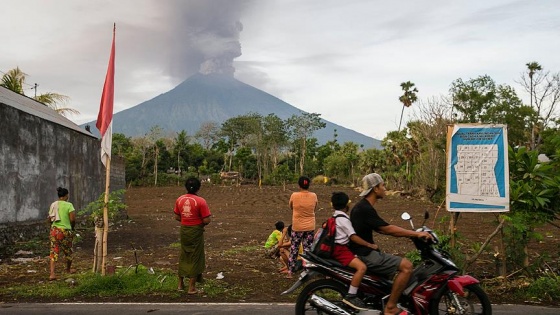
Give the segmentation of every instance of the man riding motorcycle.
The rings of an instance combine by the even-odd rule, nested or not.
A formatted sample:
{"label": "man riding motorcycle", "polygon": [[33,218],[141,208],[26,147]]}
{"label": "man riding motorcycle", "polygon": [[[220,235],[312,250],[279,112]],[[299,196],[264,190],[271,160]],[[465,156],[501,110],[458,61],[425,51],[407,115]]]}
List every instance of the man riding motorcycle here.
{"label": "man riding motorcycle", "polygon": [[[420,238],[424,240],[432,240],[432,236],[427,232],[419,232],[405,229],[388,223],[381,218],[373,207],[375,203],[386,195],[386,189],[382,177],[376,173],[370,173],[362,179],[363,192],[359,195],[364,198],[356,203],[351,212],[350,218],[355,231],[357,235],[367,242],[375,244],[373,237],[373,231],[383,234],[399,237],[411,237]],[[408,259],[381,252],[355,243],[351,243],[350,248],[367,266],[369,271],[389,279],[394,277],[391,293],[385,306],[383,315],[404,314],[408,313],[398,308],[397,303],[411,276],[413,269],[413,265]]]}

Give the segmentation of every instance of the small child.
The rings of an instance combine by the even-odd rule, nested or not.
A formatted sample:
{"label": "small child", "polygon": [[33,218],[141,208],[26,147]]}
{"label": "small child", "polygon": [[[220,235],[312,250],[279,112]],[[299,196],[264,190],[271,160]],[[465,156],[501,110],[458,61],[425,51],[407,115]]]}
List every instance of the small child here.
{"label": "small child", "polygon": [[269,236],[264,246],[264,247],[266,251],[266,255],[267,257],[275,259],[279,257],[279,253],[278,244],[282,237],[282,232],[284,228],[284,222],[278,220],[275,224],[275,229]]}
{"label": "small child", "polygon": [[367,270],[366,265],[350,251],[348,246],[350,241],[375,249],[377,249],[377,245],[368,243],[357,235],[352,225],[347,213],[349,209],[350,200],[347,194],[343,192],[333,192],[331,199],[331,204],[335,211],[333,216],[342,215],[336,219],[336,228],[335,245],[333,251],[332,257],[343,265],[348,266],[356,270],[352,278],[348,293],[343,300],[344,303],[358,310],[367,310],[366,306],[363,301],[357,297],[358,288]]}

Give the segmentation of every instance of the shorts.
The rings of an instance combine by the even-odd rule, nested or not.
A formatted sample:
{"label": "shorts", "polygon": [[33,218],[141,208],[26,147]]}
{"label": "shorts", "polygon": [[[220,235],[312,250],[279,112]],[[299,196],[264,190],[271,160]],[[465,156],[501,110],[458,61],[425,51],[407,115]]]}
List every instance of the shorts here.
{"label": "shorts", "polygon": [[280,253],[279,252],[278,245],[275,245],[269,248],[265,248],[265,256],[269,258],[278,258]]}
{"label": "shorts", "polygon": [[357,256],[366,264],[368,271],[380,276],[382,276],[390,280],[394,277],[397,271],[402,260],[402,257],[396,256],[389,254],[373,250],[368,255],[364,256]]}
{"label": "shorts", "polygon": [[345,245],[335,244],[331,257],[339,262],[344,266],[348,266],[348,265],[352,260],[356,258],[356,257],[350,250],[347,245]]}

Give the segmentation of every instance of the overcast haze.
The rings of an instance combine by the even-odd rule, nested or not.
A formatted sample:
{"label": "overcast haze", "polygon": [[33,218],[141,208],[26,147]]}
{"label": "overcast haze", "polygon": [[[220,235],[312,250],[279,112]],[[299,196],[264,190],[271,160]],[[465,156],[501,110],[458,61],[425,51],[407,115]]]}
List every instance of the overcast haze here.
{"label": "overcast haze", "polygon": [[[552,0],[514,1],[507,0],[479,1],[420,0],[412,1],[376,1],[296,0],[254,1],[226,0],[217,1],[121,0],[117,1],[27,0],[14,1],[0,0],[3,14],[1,20],[0,71],[5,72],[17,66],[27,74],[26,96],[34,96],[33,84],[38,83],[37,93],[56,92],[70,97],[69,105],[82,113],[68,117],[79,124],[96,119],[110,51],[113,22],[117,24],[116,41],[115,113],[168,91],[196,72],[216,72],[232,75],[305,111],[320,114],[322,118],[380,140],[389,131],[397,129],[402,106],[398,99],[401,94],[400,82],[415,82],[420,100],[448,94],[451,82],[459,78],[466,80],[487,74],[499,84],[509,84],[518,91],[518,95],[528,103],[528,96],[517,83],[528,62],[538,61],[546,71],[560,72],[560,3]],[[406,109],[403,121],[407,121],[413,109]]]}

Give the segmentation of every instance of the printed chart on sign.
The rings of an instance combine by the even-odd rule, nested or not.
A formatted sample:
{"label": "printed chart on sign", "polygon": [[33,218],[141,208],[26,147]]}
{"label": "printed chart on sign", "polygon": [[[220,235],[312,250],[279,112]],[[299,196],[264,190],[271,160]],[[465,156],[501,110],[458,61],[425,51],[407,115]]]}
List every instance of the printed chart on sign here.
{"label": "printed chart on sign", "polygon": [[457,164],[454,166],[457,179],[458,193],[462,195],[487,196],[499,197],[499,190],[494,170],[498,159],[498,145],[457,145]]}
{"label": "printed chart on sign", "polygon": [[448,145],[446,195],[446,202],[448,211],[481,212],[498,212],[509,211],[509,176],[507,150],[507,132],[506,125],[459,124],[448,129]]}

